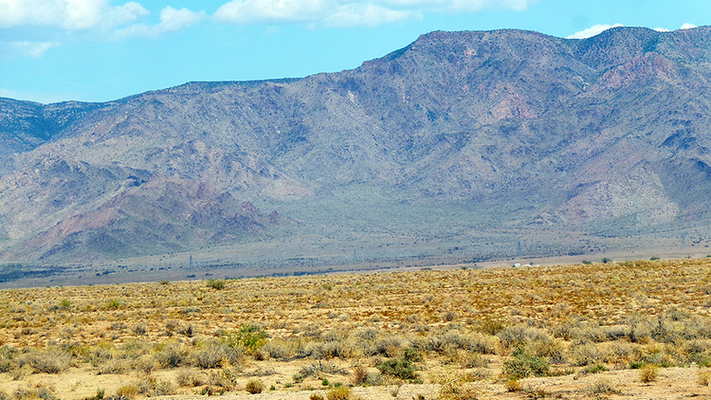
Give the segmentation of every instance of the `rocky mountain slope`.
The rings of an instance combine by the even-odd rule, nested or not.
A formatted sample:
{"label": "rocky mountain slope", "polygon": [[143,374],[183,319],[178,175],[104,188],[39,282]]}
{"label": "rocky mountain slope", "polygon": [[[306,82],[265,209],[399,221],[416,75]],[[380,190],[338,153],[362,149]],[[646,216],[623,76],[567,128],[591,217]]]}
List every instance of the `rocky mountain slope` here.
{"label": "rocky mountain slope", "polygon": [[[197,82],[100,104],[70,102],[46,105],[0,98],[0,214],[5,259],[50,262],[103,262],[134,256],[193,250],[203,246],[309,237],[312,243],[329,241],[381,248],[386,241],[429,240],[443,245],[391,255],[433,256],[452,243],[465,243],[463,257],[597,252],[600,238],[624,237],[642,241],[651,237],[698,236],[701,244],[708,224],[711,186],[711,27],[660,33],[646,28],[615,28],[585,40],[567,40],[526,31],[434,32],[422,36],[411,45],[352,70],[293,79],[252,82]],[[559,236],[589,236],[571,247],[559,247]],[[389,253],[372,251],[370,258],[389,257]],[[270,218],[272,209],[287,217]]]}

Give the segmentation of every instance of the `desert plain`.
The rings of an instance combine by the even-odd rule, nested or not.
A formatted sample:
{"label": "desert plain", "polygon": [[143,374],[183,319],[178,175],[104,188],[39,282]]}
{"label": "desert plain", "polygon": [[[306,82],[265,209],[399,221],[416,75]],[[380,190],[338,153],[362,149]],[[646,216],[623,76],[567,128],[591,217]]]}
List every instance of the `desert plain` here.
{"label": "desert plain", "polygon": [[391,272],[185,281],[13,289],[0,291],[0,399],[134,399],[153,397],[188,399],[218,396],[230,399],[511,399],[544,398],[674,399],[711,397],[711,259],[588,262],[561,266],[529,266],[481,269],[460,267]]}

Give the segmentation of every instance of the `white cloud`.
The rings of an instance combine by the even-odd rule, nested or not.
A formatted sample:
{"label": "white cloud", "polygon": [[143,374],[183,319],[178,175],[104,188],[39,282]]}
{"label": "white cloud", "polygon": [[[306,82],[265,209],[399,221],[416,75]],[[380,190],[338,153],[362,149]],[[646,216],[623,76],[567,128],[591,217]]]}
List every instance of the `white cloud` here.
{"label": "white cloud", "polygon": [[370,3],[364,4],[360,3],[354,4],[352,3],[339,6],[338,10],[324,19],[326,25],[339,27],[358,26],[364,25],[367,26],[376,26],[385,23],[390,23],[410,18],[416,13],[409,11],[400,11],[390,10],[378,5]]}
{"label": "white cloud", "polygon": [[689,23],[685,23],[679,28],[682,30],[697,28],[697,26],[693,24]]}
{"label": "white cloud", "polygon": [[101,19],[102,11],[108,7],[106,0],[0,0],[0,27],[6,28],[23,25],[42,25],[58,27],[69,30],[76,30],[92,28],[98,24]]}
{"label": "white cloud", "polygon": [[233,0],[221,6],[217,11],[214,16],[217,20],[241,24],[245,24],[271,21],[280,22],[305,21],[312,21],[321,19],[328,16],[330,10],[337,8],[337,2],[330,0]]}
{"label": "white cloud", "polygon": [[659,32],[669,32],[670,30],[665,28],[659,27],[653,29],[656,31]]}
{"label": "white cloud", "polygon": [[187,9],[175,9],[169,6],[162,9],[160,13],[160,22],[155,25],[135,24],[138,19],[148,16],[149,12],[139,2],[129,1],[122,5],[114,6],[110,5],[110,0],[0,0],[0,28],[9,28],[18,26],[35,25],[53,27],[71,31],[76,30],[95,30],[103,33],[114,32],[113,37],[120,37],[141,35],[148,36],[157,36],[163,33],[175,31],[191,26],[205,18],[205,12],[194,12]]}
{"label": "white cloud", "polygon": [[604,24],[598,24],[600,25],[595,25],[582,31],[577,32],[574,34],[567,37],[569,39],[583,39],[595,36],[610,28],[621,27],[625,25],[619,24],[610,25]]}
{"label": "white cloud", "polygon": [[59,46],[61,43],[53,42],[34,42],[25,41],[21,42],[11,42],[10,45],[19,52],[23,54],[29,55],[36,58],[40,58],[46,51],[53,47]]}
{"label": "white cloud", "polygon": [[468,12],[477,11],[487,8],[504,8],[521,11],[537,0],[372,0],[368,1],[350,0],[233,0],[222,5],[213,16],[217,21],[240,24],[308,22],[314,25],[339,26],[372,26],[420,17],[424,11],[443,12]]}
{"label": "white cloud", "polygon": [[206,18],[206,14],[202,11],[198,12],[194,12],[185,8],[178,10],[169,6],[161,10],[160,15],[160,23],[155,25],[135,24],[122,29],[116,30],[114,37],[120,39],[137,36],[156,37],[168,32],[174,32],[191,26],[200,22]]}
{"label": "white cloud", "polygon": [[141,4],[134,2],[128,2],[121,6],[115,6],[110,11],[105,13],[104,18],[104,27],[108,28],[112,28],[135,22],[139,18],[149,16],[149,11],[144,8]]}

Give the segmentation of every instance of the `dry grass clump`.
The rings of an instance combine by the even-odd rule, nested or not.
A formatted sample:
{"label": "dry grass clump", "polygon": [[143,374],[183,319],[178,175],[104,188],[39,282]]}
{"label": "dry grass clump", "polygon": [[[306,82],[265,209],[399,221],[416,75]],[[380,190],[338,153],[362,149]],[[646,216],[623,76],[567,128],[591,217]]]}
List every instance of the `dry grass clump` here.
{"label": "dry grass clump", "polygon": [[639,370],[639,378],[640,382],[644,383],[648,383],[655,382],[658,377],[658,367],[653,364],[648,364]]}
{"label": "dry grass clump", "polygon": [[251,379],[246,383],[245,388],[246,391],[251,394],[258,394],[262,392],[264,388],[264,385],[262,381],[258,379]]}
{"label": "dry grass clump", "polygon": [[355,400],[359,399],[358,397],[353,395],[351,388],[342,386],[340,387],[335,387],[328,390],[326,394],[326,400]]}

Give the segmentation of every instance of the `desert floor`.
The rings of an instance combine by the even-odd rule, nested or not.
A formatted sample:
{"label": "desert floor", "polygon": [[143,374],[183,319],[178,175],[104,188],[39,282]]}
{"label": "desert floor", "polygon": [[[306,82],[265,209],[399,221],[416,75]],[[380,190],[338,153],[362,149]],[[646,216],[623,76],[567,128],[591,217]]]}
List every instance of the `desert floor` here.
{"label": "desert floor", "polygon": [[711,398],[711,259],[581,264],[562,266],[443,270],[273,278],[14,289],[0,291],[0,399],[58,398],[62,399],[159,397],[189,399],[221,394],[222,398],[285,399],[446,399],[595,398],[654,399]]}

